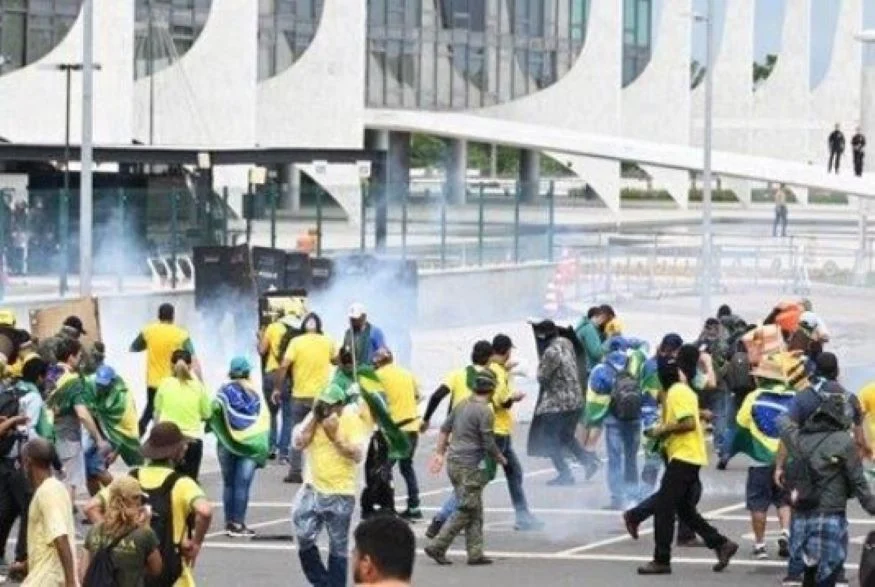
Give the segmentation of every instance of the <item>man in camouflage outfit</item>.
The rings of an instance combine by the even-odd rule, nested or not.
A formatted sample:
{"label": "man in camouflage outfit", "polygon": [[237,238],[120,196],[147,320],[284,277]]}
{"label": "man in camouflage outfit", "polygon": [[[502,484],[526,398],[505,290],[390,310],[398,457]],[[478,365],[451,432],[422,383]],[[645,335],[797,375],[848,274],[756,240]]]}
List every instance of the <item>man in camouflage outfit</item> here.
{"label": "man in camouflage outfit", "polygon": [[465,530],[468,565],[487,565],[493,562],[484,555],[483,540],[483,508],[482,493],[485,486],[494,475],[496,463],[506,466],[506,460],[496,443],[493,430],[494,414],[490,405],[491,397],[496,387],[496,376],[490,371],[483,371],[477,375],[472,396],[460,402],[452,411],[442,426],[431,470],[436,473],[442,466],[447,453],[447,468],[458,502],[458,508],[444,525],[437,537],[425,549],[425,553],[440,565],[452,564],[446,557],[446,552],[458,534]]}
{"label": "man in camouflage outfit", "polygon": [[[87,334],[80,318],[76,316],[69,316],[65,320],[60,330],[53,336],[39,342],[38,353],[43,360],[49,365],[57,364],[56,352],[59,344],[64,340],[79,340],[82,334]],[[96,341],[90,349],[83,349],[79,372],[85,375],[93,374],[99,366],[103,363],[105,355],[105,348],[102,342]]]}

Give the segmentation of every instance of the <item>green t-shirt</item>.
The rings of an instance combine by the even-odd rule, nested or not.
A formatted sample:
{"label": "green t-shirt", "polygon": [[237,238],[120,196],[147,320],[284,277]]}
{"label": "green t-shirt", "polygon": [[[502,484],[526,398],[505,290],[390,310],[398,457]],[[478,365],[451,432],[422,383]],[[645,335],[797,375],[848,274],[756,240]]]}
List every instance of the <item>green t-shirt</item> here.
{"label": "green t-shirt", "polygon": [[[118,587],[142,587],[144,583],[146,561],[150,554],[158,548],[159,542],[155,532],[150,528],[138,528],[118,543],[112,552],[113,560],[118,571],[117,582]],[[113,541],[112,537],[106,535],[103,530],[103,524],[98,524],[90,529],[85,540],[85,548],[93,556],[100,548],[109,544]]]}

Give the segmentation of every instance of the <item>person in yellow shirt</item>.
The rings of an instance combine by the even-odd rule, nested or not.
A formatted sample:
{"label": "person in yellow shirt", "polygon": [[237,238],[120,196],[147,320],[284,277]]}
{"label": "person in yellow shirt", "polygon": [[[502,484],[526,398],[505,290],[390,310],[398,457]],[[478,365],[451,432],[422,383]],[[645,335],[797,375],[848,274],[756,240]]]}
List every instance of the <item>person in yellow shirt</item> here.
{"label": "person in yellow shirt", "polygon": [[[348,540],[356,493],[357,464],[363,460],[363,443],[368,436],[362,418],[354,408],[343,409],[348,395],[338,384],[331,384],[319,397],[311,411],[293,433],[294,446],[299,450],[306,450],[306,480],[296,496],[292,519],[297,541],[299,557],[304,574],[311,585],[346,585],[349,551]],[[316,541],[324,526],[327,532],[329,542],[328,565],[323,563]]]}
{"label": "person in yellow shirt", "polygon": [[[277,403],[281,400],[279,390],[283,389],[287,377],[291,374],[292,383],[291,406],[291,426],[296,426],[302,422],[311,411],[315,399],[329,384],[332,371],[332,362],[337,354],[337,348],[333,340],[322,332],[322,321],[316,313],[309,313],[302,322],[303,334],[292,339],[276,372],[272,402]],[[289,473],[283,480],[287,483],[302,483],[302,452],[292,446],[289,453]]]}
{"label": "person in yellow shirt", "polygon": [[173,365],[171,361],[172,354],[179,349],[186,350],[192,357],[194,372],[202,379],[200,367],[197,361],[193,345],[188,331],[174,324],[175,310],[173,304],[165,303],[159,307],[158,321],[146,326],[132,343],[129,352],[146,352],[146,360],[147,402],[139,422],[139,433],[142,438],[153,417],[155,396],[159,384],[166,378],[172,375]]}
{"label": "person in yellow shirt", "polygon": [[444,381],[430,397],[426,409],[420,430],[423,434],[428,429],[431,418],[445,397],[450,396],[450,404],[448,413],[463,400],[471,396],[474,382],[478,373],[488,370],[488,365],[493,353],[491,342],[481,339],[474,344],[471,355],[471,364],[464,368],[450,372]]}
{"label": "person in yellow shirt", "polygon": [[407,436],[410,442],[411,450],[409,457],[398,461],[398,467],[407,487],[407,508],[399,515],[406,520],[422,520],[422,514],[419,508],[420,504],[418,481],[413,464],[413,460],[419,436],[420,419],[418,412],[418,403],[420,399],[418,383],[412,373],[395,363],[392,353],[387,349],[379,349],[373,358],[377,376],[385,392],[388,408],[393,421]]}
{"label": "person in yellow shirt", "polygon": [[[645,431],[647,436],[662,442],[667,464],[659,489],[655,495],[655,547],[653,560],[637,570],[640,575],[671,574],[671,548],[676,517],[704,539],[706,546],[715,551],[717,561],[712,570],[719,572],[726,568],[740,547],[703,519],[696,508],[700,469],[707,464],[707,452],[697,396],[688,383],[695,379],[700,350],[693,345],[683,345],[676,359],[658,357],[658,373],[663,391],[659,392],[663,410],[662,423]],[[637,526],[626,520],[627,529],[633,538],[637,538]]]}
{"label": "person in yellow shirt", "polygon": [[863,417],[863,428],[864,436],[868,449],[869,462],[866,466],[870,478],[875,475],[875,467],[872,455],[875,455],[875,381],[863,387],[858,393],[858,397]]}
{"label": "person in yellow shirt", "polygon": [[[153,426],[141,452],[148,461],[144,467],[131,471],[131,475],[137,479],[148,497],[152,512],[151,526],[159,540],[159,548],[163,564],[162,572],[156,580],[159,584],[177,587],[195,587],[193,571],[212,518],[212,508],[203,491],[194,480],[176,471],[186,452],[187,440],[178,426],[169,422],[160,422]],[[99,494],[90,500],[85,509],[86,515],[93,524],[103,523],[109,498],[109,488],[104,488]],[[170,515],[161,515],[161,510],[167,511]]]}

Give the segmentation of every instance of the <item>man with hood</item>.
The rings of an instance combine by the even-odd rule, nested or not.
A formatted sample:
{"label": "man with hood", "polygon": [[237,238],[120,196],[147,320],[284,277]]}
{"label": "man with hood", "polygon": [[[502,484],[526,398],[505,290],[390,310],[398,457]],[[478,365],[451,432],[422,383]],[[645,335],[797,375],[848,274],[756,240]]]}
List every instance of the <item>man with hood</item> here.
{"label": "man with hood", "polygon": [[[275,373],[274,385],[271,400],[276,404],[281,403],[281,392],[284,388],[286,376],[291,376],[292,382],[291,405],[291,422],[294,427],[302,422],[311,411],[314,401],[327,386],[331,378],[332,364],[337,354],[337,349],[333,340],[322,332],[322,320],[316,313],[306,315],[302,323],[303,333],[291,340]],[[302,483],[302,452],[292,446],[289,452],[289,473],[283,480],[288,483]]]}

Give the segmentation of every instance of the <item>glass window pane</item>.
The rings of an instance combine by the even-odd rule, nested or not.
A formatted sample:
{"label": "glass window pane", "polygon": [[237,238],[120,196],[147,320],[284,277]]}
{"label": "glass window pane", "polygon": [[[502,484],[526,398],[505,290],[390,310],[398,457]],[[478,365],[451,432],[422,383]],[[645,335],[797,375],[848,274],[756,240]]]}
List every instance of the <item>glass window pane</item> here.
{"label": "glass window pane", "polygon": [[[23,66],[26,58],[25,49],[25,36],[26,16],[22,14],[8,13],[3,16],[2,27],[0,31],[0,53],[8,57],[16,68]],[[8,64],[5,68],[9,68]]]}

